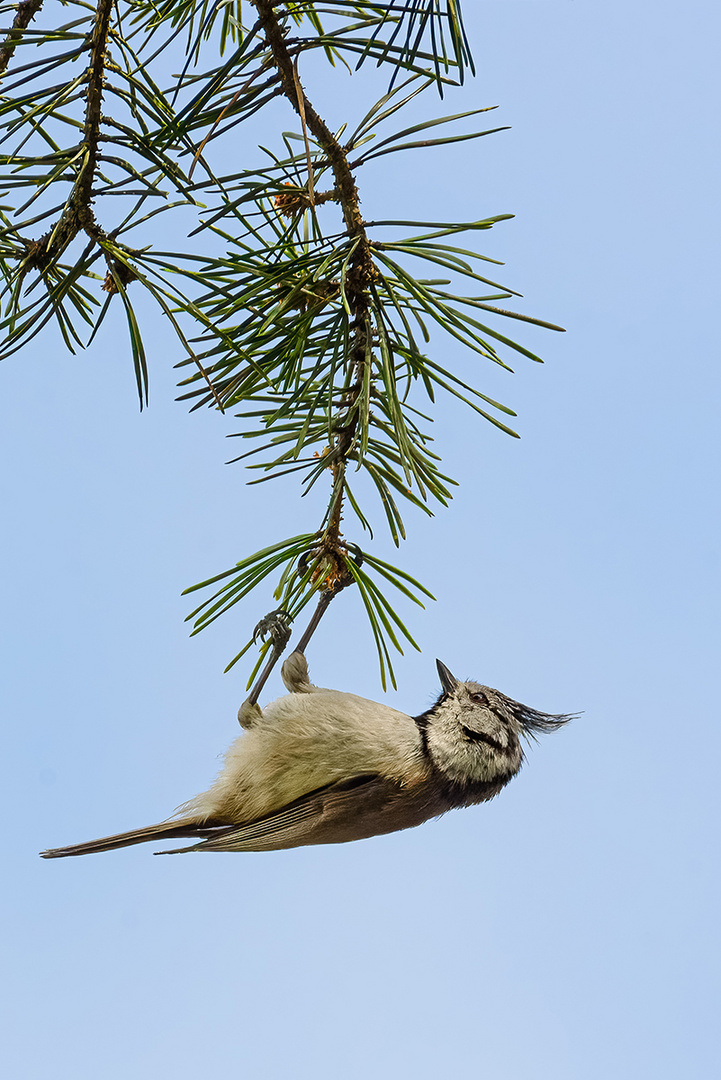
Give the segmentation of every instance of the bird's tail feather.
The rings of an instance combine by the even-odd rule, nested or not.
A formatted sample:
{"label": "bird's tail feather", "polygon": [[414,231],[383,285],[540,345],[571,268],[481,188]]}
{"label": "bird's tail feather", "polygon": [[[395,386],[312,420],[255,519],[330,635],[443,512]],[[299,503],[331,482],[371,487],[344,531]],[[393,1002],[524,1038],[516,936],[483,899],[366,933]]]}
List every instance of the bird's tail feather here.
{"label": "bird's tail feather", "polygon": [[105,851],[158,839],[166,839],[182,837],[201,837],[214,832],[213,827],[220,823],[176,820],[175,822],[166,822],[127,832],[101,838],[87,842],[66,847],[46,850],[40,853],[42,858],[57,858],[69,856],[76,856]]}

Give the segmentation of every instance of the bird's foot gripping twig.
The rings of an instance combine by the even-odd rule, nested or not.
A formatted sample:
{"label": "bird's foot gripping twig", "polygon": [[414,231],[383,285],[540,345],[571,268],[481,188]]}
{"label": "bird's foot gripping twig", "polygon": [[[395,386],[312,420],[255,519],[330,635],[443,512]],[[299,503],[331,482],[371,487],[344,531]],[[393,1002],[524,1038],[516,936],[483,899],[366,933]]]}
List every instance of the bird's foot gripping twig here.
{"label": "bird's foot gripping twig", "polygon": [[[252,688],[248,697],[238,710],[238,720],[241,726],[248,728],[262,716],[261,711],[257,703],[260,693],[276,663],[284,651],[291,635],[290,623],[293,617],[283,609],[279,608],[267,614],[256,626],[253,635],[254,642],[269,635],[272,641],[272,647],[269,659]],[[295,650],[302,656],[331,601],[343,588],[352,583],[353,579],[346,569],[344,574],[338,574],[333,587],[322,588],[316,609]],[[284,683],[291,692],[302,692],[309,683],[306,664],[302,673],[289,667]],[[346,545],[357,567],[363,563],[363,552],[355,545]]]}
{"label": "bird's foot gripping twig", "polygon": [[269,635],[273,643],[273,650],[277,649],[282,653],[291,635],[290,622],[292,617],[285,610],[278,608],[264,616],[255,627],[252,640],[256,643],[259,638],[263,640]]}
{"label": "bird's foot gripping twig", "polygon": [[261,712],[257,702],[260,693],[276,663],[284,651],[291,635],[290,621],[292,616],[282,609],[275,609],[260,620],[253,633],[253,642],[270,636],[272,643],[270,657],[251,690],[249,695],[238,711],[238,720],[242,727],[251,727],[254,721],[260,717]]}

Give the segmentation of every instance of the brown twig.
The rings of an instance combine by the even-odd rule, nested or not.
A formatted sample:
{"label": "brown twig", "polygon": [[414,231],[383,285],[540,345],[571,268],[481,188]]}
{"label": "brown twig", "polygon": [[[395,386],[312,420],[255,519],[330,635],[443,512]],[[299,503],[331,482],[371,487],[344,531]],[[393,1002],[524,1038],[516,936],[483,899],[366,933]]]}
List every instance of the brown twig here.
{"label": "brown twig", "polygon": [[314,208],[316,204],[315,200],[314,179],[310,146],[305,115],[305,107],[304,96],[300,82],[296,60],[293,64],[293,72],[294,82],[298,104],[298,110],[301,122],[305,148],[308,174],[308,198],[310,207]]}
{"label": "brown twig", "polygon": [[29,25],[42,6],[44,0],[20,0],[12,28],[8,33],[0,50],[0,75],[5,72],[12,57],[17,45],[22,37],[22,33]]}
{"label": "brown twig", "polygon": [[85,232],[88,238],[98,243],[106,236],[97,222],[92,208],[93,186],[98,163],[98,151],[102,118],[102,100],[108,35],[115,0],[98,0],[93,28],[88,40],[90,61],[86,74],[86,106],[82,145],[86,155],[61,217],[52,229],[37,241],[25,240],[26,253],[22,261],[21,270],[41,269],[59,257],[80,232]]}
{"label": "brown twig", "polygon": [[102,111],[102,100],[105,71],[107,43],[115,0],[98,0],[95,23],[90,43],[90,62],[87,87],[87,100],[84,130],[84,142],[87,152],[86,160],[76,183],[74,197],[77,204],[80,227],[90,236],[97,235],[99,229],[92,208],[92,188],[97,167]]}
{"label": "brown twig", "polygon": [[[358,424],[357,403],[362,389],[367,361],[367,325],[370,307],[368,289],[376,275],[371,246],[363,221],[357,187],[345,151],[307,97],[303,89],[276,10],[278,5],[271,0],[251,0],[258,14],[258,18],[279,74],[283,93],[300,117],[304,133],[308,129],[324,152],[334,176],[334,196],[340,205],[348,235],[357,241],[347,274],[346,294],[352,315],[350,359],[353,381],[346,397],[344,415],[337,426],[335,440],[329,455],[334,483],[333,493],[325,527],[314,553],[335,570],[336,582],[329,581],[323,590],[313,629],[328,606],[329,598],[352,580],[347,568],[347,549],[341,538],[340,526],[342,517],[345,469],[354,444]],[[311,205],[320,201],[313,198],[311,165],[309,160],[309,194]]]}

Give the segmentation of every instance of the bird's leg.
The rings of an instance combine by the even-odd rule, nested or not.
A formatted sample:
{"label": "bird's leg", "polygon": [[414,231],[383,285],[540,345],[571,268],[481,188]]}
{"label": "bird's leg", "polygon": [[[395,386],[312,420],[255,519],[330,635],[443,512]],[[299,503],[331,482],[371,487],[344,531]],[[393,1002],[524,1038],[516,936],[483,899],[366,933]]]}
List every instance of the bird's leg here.
{"label": "bird's leg", "polygon": [[276,609],[264,617],[257,625],[253,634],[253,641],[270,635],[272,642],[271,654],[265,666],[258,677],[247,698],[238,711],[238,720],[242,727],[250,727],[262,714],[257,702],[260,693],[275,665],[285,649],[292,632],[289,625],[290,617],[283,609]]}
{"label": "bird's leg", "polygon": [[315,611],[299,643],[292,654],[284,662],[281,672],[281,676],[286,687],[291,693],[304,693],[311,692],[312,688],[309,678],[307,661],[304,654],[306,648],[312,636],[335,593],[328,590],[322,593]]}
{"label": "bird's leg", "polygon": [[332,590],[322,592],[315,611],[300,641],[297,646],[295,652],[304,653],[308,645],[313,634],[317,628],[323,616],[335,594]]}
{"label": "bird's leg", "polygon": [[310,683],[306,656],[296,649],[284,662],[281,669],[281,678],[287,690],[291,693],[309,693],[312,688]]}
{"label": "bird's leg", "polygon": [[[270,658],[253,686],[249,695],[238,711],[238,719],[241,726],[248,728],[263,715],[257,703],[260,693],[277,661],[285,649],[291,634],[290,626],[291,616],[282,609],[276,609],[264,617],[255,628],[253,640],[270,634],[273,642]],[[338,576],[332,586],[322,590],[316,608],[298,645],[283,667],[282,677],[287,688],[292,692],[306,692],[310,685],[304,653],[311,639],[332,599],[353,580],[347,569],[344,577]],[[348,545],[348,550],[353,552],[354,560],[359,567],[363,560],[363,552],[355,545]]]}
{"label": "bird's leg", "polygon": [[262,639],[269,635],[272,641],[271,654],[267,663],[260,674],[247,699],[251,705],[256,704],[261,691],[276,663],[282,654],[291,636],[290,617],[288,613],[282,609],[276,609],[264,617],[255,628],[253,635],[253,640]]}
{"label": "bird's leg", "polygon": [[[252,688],[250,694],[238,711],[238,721],[242,727],[249,728],[263,716],[257,703],[259,695],[273,668],[284,650],[291,635],[288,612],[278,609],[264,617],[257,626],[253,634],[254,639],[270,634],[273,641],[273,645],[269,659]],[[284,683],[289,691],[297,693],[305,692],[310,685],[304,651],[335,594],[329,590],[322,593],[314,613],[296,649],[283,665],[282,676]]]}
{"label": "bird's leg", "polygon": [[[336,579],[333,587],[328,587],[321,592],[318,603],[306,629],[294,651],[283,664],[281,675],[285,686],[292,693],[310,692],[312,688],[308,674],[308,668],[304,653],[311,639],[331,601],[342,589],[352,582],[351,576],[346,572],[345,579]],[[359,567],[363,563],[363,552],[355,545],[348,545],[348,550],[353,552],[352,558]]]}

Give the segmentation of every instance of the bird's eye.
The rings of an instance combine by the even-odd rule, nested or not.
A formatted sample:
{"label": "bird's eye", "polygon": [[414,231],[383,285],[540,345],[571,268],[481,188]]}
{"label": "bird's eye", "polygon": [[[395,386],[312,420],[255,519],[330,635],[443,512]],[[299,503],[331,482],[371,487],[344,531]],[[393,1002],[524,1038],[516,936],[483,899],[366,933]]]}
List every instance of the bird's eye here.
{"label": "bird's eye", "polygon": [[487,705],[488,701],[487,697],[484,693],[480,692],[474,692],[469,695],[471,700],[474,704],[481,705]]}

